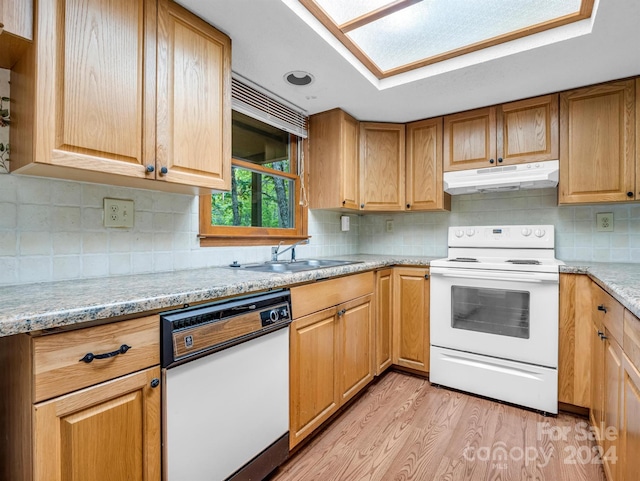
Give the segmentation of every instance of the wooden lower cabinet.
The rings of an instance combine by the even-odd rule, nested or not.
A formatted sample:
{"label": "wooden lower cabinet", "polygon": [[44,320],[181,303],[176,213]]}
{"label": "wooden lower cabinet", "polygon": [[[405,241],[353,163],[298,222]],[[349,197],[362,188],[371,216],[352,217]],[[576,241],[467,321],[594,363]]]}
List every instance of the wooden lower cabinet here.
{"label": "wooden lower cabinet", "polygon": [[340,402],[338,387],[337,355],[338,333],[336,322],[337,309],[334,307],[303,317],[292,322],[290,330],[290,446],[293,447],[310,434],[336,411]]}
{"label": "wooden lower cabinet", "polygon": [[[294,319],[290,329],[290,448],[294,447],[321,425],[345,403],[359,392],[374,378],[373,355],[374,338],[372,281],[369,285],[370,293],[325,309]],[[292,289],[292,312],[304,312],[309,301],[300,297],[300,293],[307,295],[312,291],[330,292],[331,283],[343,281],[350,278],[344,278],[321,285],[308,285]]]}
{"label": "wooden lower cabinet", "polygon": [[375,374],[379,375],[392,365],[393,357],[393,340],[392,331],[393,309],[393,269],[387,269],[376,272],[375,304],[376,302],[375,317],[376,326],[375,333],[376,348],[375,363]]}
{"label": "wooden lower cabinet", "polygon": [[603,384],[603,410],[602,414],[603,424],[600,432],[601,436],[603,452],[603,462],[608,481],[618,481],[620,477],[618,469],[620,465],[619,443],[622,385],[623,376],[622,367],[623,352],[619,344],[611,337],[611,333],[605,328],[603,339],[604,343]]}
{"label": "wooden lower cabinet", "polygon": [[429,372],[429,358],[430,330],[429,319],[429,294],[430,284],[428,278],[429,269],[425,268],[394,268],[393,281],[393,364],[424,372]]}
{"label": "wooden lower cabinet", "polygon": [[637,366],[624,354],[623,360],[622,401],[620,442],[621,448],[619,451],[622,461],[619,479],[622,481],[634,481],[640,479],[640,372]]}
{"label": "wooden lower cabinet", "polygon": [[[591,348],[595,334],[593,322],[591,318],[591,280],[588,276],[580,274],[568,274],[562,273],[560,277],[559,322],[558,398],[559,402],[585,408],[590,407],[591,391],[591,364],[584,361],[591,358]],[[600,341],[599,337],[595,336],[595,340]]]}
{"label": "wooden lower cabinet", "polygon": [[154,367],[41,403],[34,405],[35,454],[34,481],[116,480],[139,481],[160,481],[160,407],[161,391],[158,384],[160,373],[159,367]]}

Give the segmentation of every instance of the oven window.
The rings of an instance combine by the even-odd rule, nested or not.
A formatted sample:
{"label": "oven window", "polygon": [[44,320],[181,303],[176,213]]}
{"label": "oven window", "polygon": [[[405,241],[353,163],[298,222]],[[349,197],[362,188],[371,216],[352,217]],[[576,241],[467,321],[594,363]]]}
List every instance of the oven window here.
{"label": "oven window", "polygon": [[528,339],[530,334],[530,292],[522,291],[456,286],[452,286],[451,298],[452,302],[452,328],[520,338]]}

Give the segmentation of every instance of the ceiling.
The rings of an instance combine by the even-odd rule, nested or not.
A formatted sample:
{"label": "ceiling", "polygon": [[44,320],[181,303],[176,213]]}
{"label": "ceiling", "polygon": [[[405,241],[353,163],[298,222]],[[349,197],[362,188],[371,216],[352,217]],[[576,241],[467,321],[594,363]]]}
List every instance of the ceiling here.
{"label": "ceiling", "polygon": [[[606,0],[596,1],[592,18],[462,56],[382,80],[375,78],[296,0],[177,0],[184,6],[227,34],[232,38],[232,70],[311,114],[339,107],[360,120],[398,122],[406,122],[509,101],[640,74],[640,0]],[[289,85],[283,78],[286,72],[301,70],[313,73],[316,81],[305,87]]]}

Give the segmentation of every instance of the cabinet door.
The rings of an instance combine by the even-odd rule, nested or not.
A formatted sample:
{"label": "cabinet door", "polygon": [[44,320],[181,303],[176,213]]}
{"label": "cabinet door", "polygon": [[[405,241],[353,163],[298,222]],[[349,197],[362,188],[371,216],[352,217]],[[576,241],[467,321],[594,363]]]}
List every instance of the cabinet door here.
{"label": "cabinet door", "polygon": [[393,283],[394,292],[393,353],[393,364],[425,372],[429,372],[429,345],[430,341],[429,324],[429,292],[428,269],[420,268],[395,268]]}
{"label": "cabinet door", "polygon": [[340,139],[342,148],[341,155],[342,172],[340,185],[341,189],[341,198],[342,207],[349,209],[359,209],[360,188],[359,161],[359,122],[352,117],[342,112],[340,125],[341,129]]}
{"label": "cabinet door", "polygon": [[155,173],[147,173],[146,164],[155,165],[155,115],[156,4],[154,0],[112,0],[108,2],[100,0],[40,0],[36,22],[37,37],[47,41],[36,42],[36,106],[34,132],[36,142],[35,159],[39,162],[140,178],[155,177]]}
{"label": "cabinet door", "polygon": [[310,207],[327,209],[334,208],[359,209],[359,122],[339,108],[313,115],[309,119],[309,160],[308,164],[309,174],[309,199]]}
{"label": "cabinet door", "polygon": [[604,387],[604,344],[601,338],[603,334],[603,328],[596,323],[592,323],[591,350],[591,391],[590,420],[595,429],[598,434],[597,439],[601,439],[600,434],[603,421]]}
{"label": "cabinet door", "polygon": [[621,426],[622,426],[621,437],[621,453],[622,463],[620,471],[620,479],[624,481],[634,481],[640,479],[640,440],[640,373],[626,355],[623,360],[624,371],[623,372],[623,398]]}
{"label": "cabinet door", "polygon": [[559,203],[582,203],[624,201],[635,198],[635,90],[635,85],[633,80],[604,84],[560,93],[560,160]]}
{"label": "cabinet door", "polygon": [[162,0],[159,2],[157,83],[158,87],[157,106],[157,157],[156,164],[158,179],[210,189],[230,190],[231,163],[231,42],[229,38],[172,1]]}
{"label": "cabinet door", "polygon": [[584,275],[561,273],[560,278],[559,321],[558,398],[559,402],[566,403],[587,408],[590,406],[591,366],[585,359],[591,359],[591,348],[593,333],[591,290],[592,279]]}
{"label": "cabinet door", "polygon": [[554,94],[500,105],[497,112],[497,163],[511,164],[552,160],[557,160],[559,153],[558,94]]}
{"label": "cabinet door", "polygon": [[406,209],[414,211],[419,210],[437,210],[450,209],[450,196],[443,191],[442,131],[443,118],[436,118],[407,124],[406,171]]}
{"label": "cabinet door", "polygon": [[621,401],[623,374],[623,368],[622,364],[623,354],[622,349],[616,341],[611,337],[611,333],[605,328],[604,348],[603,419],[601,431],[603,452],[603,462],[608,481],[616,481],[620,478],[618,472],[620,456],[618,441],[620,429]]}
{"label": "cabinet door", "polygon": [[290,335],[290,447],[292,448],[310,434],[336,411],[340,403],[340,397],[338,388],[337,351],[336,308],[331,308],[297,319],[291,324]]}
{"label": "cabinet door", "polygon": [[368,295],[338,306],[337,308],[339,336],[339,353],[338,366],[340,366],[340,382],[341,404],[349,400],[373,379],[372,358],[372,342],[373,338],[372,295]]}
{"label": "cabinet door", "polygon": [[378,376],[392,364],[393,341],[392,332],[393,306],[393,269],[385,269],[376,273],[376,286],[375,295],[376,309],[375,313],[376,325],[376,352],[375,372]]}
{"label": "cabinet door", "polygon": [[405,126],[400,124],[376,123],[360,123],[360,132],[361,206],[364,210],[393,211],[404,209],[405,191]]}
{"label": "cabinet door", "polygon": [[35,457],[34,481],[115,480],[140,481],[160,481],[161,458],[160,427],[160,386],[152,387],[152,381],[160,377],[160,367],[155,367],[66,395],[34,406]]}
{"label": "cabinet door", "polygon": [[444,172],[489,167],[496,165],[496,107],[488,107],[451,115],[444,116]]}

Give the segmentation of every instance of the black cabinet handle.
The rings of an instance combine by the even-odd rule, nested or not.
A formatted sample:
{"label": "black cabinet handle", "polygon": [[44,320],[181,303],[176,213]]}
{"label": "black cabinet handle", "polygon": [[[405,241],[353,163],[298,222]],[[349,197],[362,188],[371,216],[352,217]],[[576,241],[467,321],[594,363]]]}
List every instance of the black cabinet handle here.
{"label": "black cabinet handle", "polygon": [[498,158],[498,163],[502,163],[503,162],[503,158]]}
{"label": "black cabinet handle", "polygon": [[599,337],[601,337],[601,340],[606,340],[609,338],[605,335],[603,334]]}
{"label": "black cabinet handle", "polygon": [[602,304],[597,307],[597,310],[604,312],[606,314],[607,312],[607,308]]}
{"label": "black cabinet handle", "polygon": [[493,164],[494,163],[494,159],[490,159],[489,162],[489,163]]}
{"label": "black cabinet handle", "polygon": [[150,386],[153,388],[155,388],[159,386],[160,382],[161,381],[157,378],[153,378],[150,384]]}
{"label": "black cabinet handle", "polygon": [[114,357],[121,354],[125,354],[132,347],[125,344],[122,344],[119,349],[108,353],[98,354],[94,354],[90,352],[86,354],[83,358],[79,359],[79,362],[91,363],[95,359],[105,359]]}
{"label": "black cabinet handle", "polygon": [[361,204],[360,207],[361,208],[363,209],[365,206],[365,204]]}
{"label": "black cabinet handle", "polygon": [[598,332],[597,333],[601,340],[602,340],[602,339],[604,335],[604,333],[602,333],[602,332],[598,330]]}
{"label": "black cabinet handle", "polygon": [[633,195],[633,192],[629,191],[628,193],[627,191],[627,197],[631,197],[629,198],[633,197],[634,193]]}
{"label": "black cabinet handle", "polygon": [[337,314],[340,318],[342,316],[346,313],[346,309],[342,309],[338,311]]}
{"label": "black cabinet handle", "polygon": [[429,274],[425,274],[424,276],[425,280],[429,280],[430,277]]}
{"label": "black cabinet handle", "polygon": [[165,166],[161,167],[160,172],[161,175],[165,175],[169,172],[168,171],[167,167],[163,167]]}
{"label": "black cabinet handle", "polygon": [[149,173],[151,173],[155,171],[155,167],[152,165],[147,165],[146,170]]}
{"label": "black cabinet handle", "polygon": [[412,206],[410,204],[406,204],[406,208],[408,209]]}
{"label": "black cabinet handle", "polygon": [[346,203],[346,200],[343,200],[342,203],[343,207]]}

